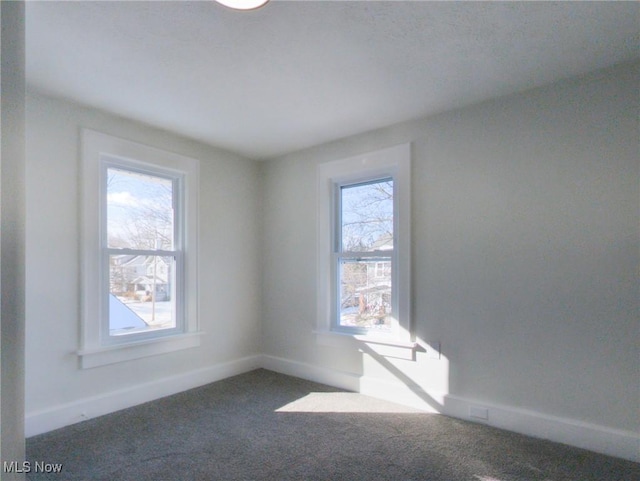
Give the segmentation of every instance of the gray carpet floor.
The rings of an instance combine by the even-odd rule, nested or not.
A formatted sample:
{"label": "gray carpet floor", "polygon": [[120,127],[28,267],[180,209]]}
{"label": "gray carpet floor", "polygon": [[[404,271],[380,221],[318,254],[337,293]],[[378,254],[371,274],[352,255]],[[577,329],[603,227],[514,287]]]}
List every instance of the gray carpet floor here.
{"label": "gray carpet floor", "polygon": [[[376,399],[261,369],[27,439],[27,459],[31,461],[32,471],[27,478],[32,481],[52,480],[87,481],[275,480],[508,481],[640,481],[640,464],[439,415],[424,413]],[[62,464],[62,473],[34,473],[35,461]]]}

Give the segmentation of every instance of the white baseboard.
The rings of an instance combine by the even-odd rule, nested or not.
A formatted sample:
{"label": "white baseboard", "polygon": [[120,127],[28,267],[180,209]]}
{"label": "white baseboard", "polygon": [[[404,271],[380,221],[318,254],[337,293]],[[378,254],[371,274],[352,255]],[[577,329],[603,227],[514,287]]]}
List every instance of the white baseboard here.
{"label": "white baseboard", "polygon": [[[457,396],[446,395],[444,414],[485,424],[503,429],[557,442],[633,461],[640,462],[640,434],[629,431],[610,428],[569,418],[554,416],[510,406],[494,405],[462,398]],[[473,407],[487,412],[487,419],[472,418],[470,414]]]}
{"label": "white baseboard", "polygon": [[137,385],[133,387],[110,392],[103,395],[79,399],[69,403],[52,407],[45,410],[25,414],[25,435],[28,437],[47,432],[82,421],[174,394],[256,369],[261,367],[261,356],[252,356],[173,376]]}
{"label": "white baseboard", "polygon": [[640,434],[629,431],[613,429],[568,418],[557,417],[509,406],[502,406],[480,402],[445,393],[426,393],[417,386],[409,386],[399,381],[390,381],[361,376],[351,373],[336,371],[272,356],[262,356],[262,367],[278,372],[334,386],[402,404],[430,412],[436,412],[458,418],[481,423],[495,427],[561,443],[633,461],[640,462]]}
{"label": "white baseboard", "polygon": [[430,393],[429,397],[421,393],[416,393],[417,389],[413,389],[405,384],[361,376],[351,373],[332,370],[272,356],[262,356],[262,367],[277,372],[306,379],[359,393],[431,412],[442,412],[441,406],[444,395],[440,393]]}
{"label": "white baseboard", "polygon": [[[25,421],[26,437],[32,436],[160,398],[256,369],[263,368],[383,399],[430,412],[435,412],[573,446],[634,461],[640,462],[640,436],[635,432],[612,429],[567,418],[556,417],[514,407],[489,404],[444,393],[425,392],[417,385],[408,385],[399,381],[382,380],[342,371],[333,370],[272,356],[262,356],[256,355],[166,378],[115,391],[99,396],[85,398],[37,412],[27,413]],[[469,415],[472,411],[476,417]]]}
{"label": "white baseboard", "polygon": [[293,376],[355,392],[359,390],[359,376],[352,373],[336,371],[318,367],[308,364],[267,355],[263,355],[261,361],[262,368],[288,375]]}

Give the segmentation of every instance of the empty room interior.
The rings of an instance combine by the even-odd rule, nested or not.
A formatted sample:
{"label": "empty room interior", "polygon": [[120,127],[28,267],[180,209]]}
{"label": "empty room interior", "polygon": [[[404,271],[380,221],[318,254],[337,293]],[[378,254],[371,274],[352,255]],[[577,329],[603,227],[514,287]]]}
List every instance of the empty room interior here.
{"label": "empty room interior", "polygon": [[254,10],[237,10],[213,1],[121,2],[2,2],[2,317],[2,478],[21,475],[6,462],[24,460],[26,439],[256,370],[267,377],[280,373],[410,408],[560,443],[628,461],[640,462],[640,307],[639,4],[634,2],[368,2],[273,0]]}

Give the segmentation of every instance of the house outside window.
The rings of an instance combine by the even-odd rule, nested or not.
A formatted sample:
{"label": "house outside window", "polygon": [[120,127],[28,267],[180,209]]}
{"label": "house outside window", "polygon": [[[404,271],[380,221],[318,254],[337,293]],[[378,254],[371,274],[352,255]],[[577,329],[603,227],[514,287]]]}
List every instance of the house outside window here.
{"label": "house outside window", "polygon": [[[393,217],[394,211],[394,183],[392,177],[351,184],[336,184],[336,210],[334,222],[336,226],[336,284],[338,304],[336,318],[336,327],[368,330],[389,331],[392,326],[394,293],[392,276],[394,227]],[[384,265],[389,266],[385,274]]]}
{"label": "house outside window", "polygon": [[348,335],[398,344],[411,342],[410,309],[410,146],[406,144],[346,159],[318,165],[318,314],[316,332],[321,335],[332,334]]}
{"label": "house outside window", "polygon": [[199,345],[197,330],[197,182],[198,162],[193,159],[85,129],[83,133],[83,280],[82,343],[79,350],[82,367],[93,367]]}
{"label": "house outside window", "polygon": [[[182,273],[183,269],[183,204],[182,199],[183,175],[155,168],[143,168],[134,163],[110,158],[106,155],[101,158],[105,196],[101,199],[106,205],[106,214],[103,218],[103,258],[109,278],[108,326],[104,325],[103,341],[116,342],[122,336],[152,336],[180,330],[184,316],[182,309],[184,298]],[[123,308],[112,309],[113,303],[121,303]]]}

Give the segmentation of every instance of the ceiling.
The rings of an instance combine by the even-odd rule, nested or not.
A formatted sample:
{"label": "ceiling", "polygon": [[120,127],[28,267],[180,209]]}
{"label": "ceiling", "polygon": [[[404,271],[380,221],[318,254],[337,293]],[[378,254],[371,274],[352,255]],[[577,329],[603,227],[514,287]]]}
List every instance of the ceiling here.
{"label": "ceiling", "polygon": [[116,2],[26,2],[27,84],[31,90],[71,100],[187,136],[251,158],[266,159],[325,142],[523,90],[639,57],[640,4],[635,2],[543,2],[301,1],[273,1],[257,11],[235,12],[212,1]]}

